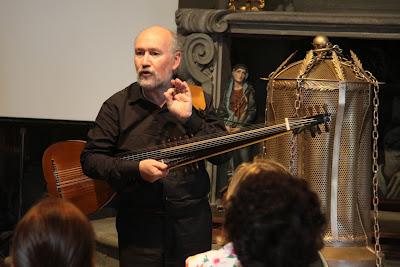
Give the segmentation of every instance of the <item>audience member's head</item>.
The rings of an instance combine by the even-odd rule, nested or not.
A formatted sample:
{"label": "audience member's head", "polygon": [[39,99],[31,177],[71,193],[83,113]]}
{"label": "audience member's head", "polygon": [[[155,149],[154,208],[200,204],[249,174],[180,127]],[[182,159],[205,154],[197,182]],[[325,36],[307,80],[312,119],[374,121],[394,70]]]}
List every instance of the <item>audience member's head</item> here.
{"label": "audience member's head", "polygon": [[320,208],[320,203],[317,194],[312,191],[305,180],[292,176],[284,167],[275,162],[267,160],[256,160],[252,163],[246,163],[240,166],[233,177],[227,193],[227,198],[225,220],[225,233],[228,240],[232,242],[241,264],[246,267],[255,266],[307,266],[319,258],[318,252],[323,246],[323,235],[325,220]]}
{"label": "audience member's head", "polygon": [[12,262],[14,267],[48,267],[52,266],[63,267],[94,267],[94,248],[95,244],[93,228],[83,213],[71,203],[61,199],[53,198],[47,198],[34,205],[25,215],[17,225],[12,242],[11,253]]}

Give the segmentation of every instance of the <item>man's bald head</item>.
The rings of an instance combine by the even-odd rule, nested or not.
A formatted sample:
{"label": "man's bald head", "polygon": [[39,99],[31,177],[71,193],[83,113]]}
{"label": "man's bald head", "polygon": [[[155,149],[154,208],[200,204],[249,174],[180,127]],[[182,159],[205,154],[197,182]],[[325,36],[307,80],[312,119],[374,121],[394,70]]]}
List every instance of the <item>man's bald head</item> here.
{"label": "man's bald head", "polygon": [[164,40],[168,41],[169,43],[170,50],[172,54],[178,51],[180,51],[180,49],[176,32],[173,31],[169,29],[158,25],[154,25],[143,30],[139,33],[135,39],[135,45],[136,43],[138,38],[142,36],[143,35],[151,35],[156,34],[154,35],[159,35],[166,38]]}

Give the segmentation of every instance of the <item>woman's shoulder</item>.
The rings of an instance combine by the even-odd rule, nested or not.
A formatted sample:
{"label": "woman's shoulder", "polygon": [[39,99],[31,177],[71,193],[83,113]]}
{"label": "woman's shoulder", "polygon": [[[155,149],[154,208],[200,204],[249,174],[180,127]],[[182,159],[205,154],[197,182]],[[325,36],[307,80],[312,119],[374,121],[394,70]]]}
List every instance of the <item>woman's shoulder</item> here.
{"label": "woman's shoulder", "polygon": [[229,243],[217,250],[212,250],[192,256],[186,259],[186,267],[203,267],[222,266],[226,266],[239,267],[240,264],[234,251],[231,243]]}

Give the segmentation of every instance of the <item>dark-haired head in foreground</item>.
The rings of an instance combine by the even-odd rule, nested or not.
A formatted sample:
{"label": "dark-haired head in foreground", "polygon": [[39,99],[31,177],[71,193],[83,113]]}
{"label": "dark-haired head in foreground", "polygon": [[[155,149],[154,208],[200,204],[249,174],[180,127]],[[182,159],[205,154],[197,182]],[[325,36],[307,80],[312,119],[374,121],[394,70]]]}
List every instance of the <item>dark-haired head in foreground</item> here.
{"label": "dark-haired head in foreground", "polygon": [[257,160],[252,163],[241,165],[237,170],[228,189],[225,219],[225,229],[228,240],[232,242],[241,264],[246,267],[259,266],[288,266],[305,267],[319,259],[318,251],[323,247],[323,235],[325,220],[320,208],[320,203],[317,194],[312,191],[305,180],[294,177],[279,164],[273,161]]}
{"label": "dark-haired head in foreground", "polygon": [[83,213],[71,203],[60,199],[52,198],[48,198],[41,201],[30,209],[18,224],[14,234],[11,251],[12,262],[14,267],[51,267],[55,266],[60,267],[94,267],[94,256],[95,242],[93,228]]}

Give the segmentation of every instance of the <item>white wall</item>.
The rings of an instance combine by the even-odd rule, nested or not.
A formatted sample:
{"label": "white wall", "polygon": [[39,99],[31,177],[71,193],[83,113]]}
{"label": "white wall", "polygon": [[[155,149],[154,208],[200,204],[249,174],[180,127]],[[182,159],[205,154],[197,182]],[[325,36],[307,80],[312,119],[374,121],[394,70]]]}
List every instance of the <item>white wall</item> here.
{"label": "white wall", "polygon": [[84,120],[93,121],[102,103],[115,92],[127,86],[136,79],[133,62],[133,40],[137,33],[145,27],[157,24],[176,30],[174,13],[178,7],[178,0],[150,0],[146,1],[130,0],[0,0],[0,117],[38,118],[47,119]]}

